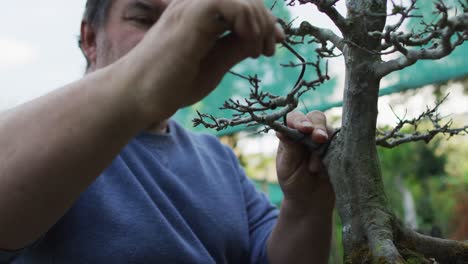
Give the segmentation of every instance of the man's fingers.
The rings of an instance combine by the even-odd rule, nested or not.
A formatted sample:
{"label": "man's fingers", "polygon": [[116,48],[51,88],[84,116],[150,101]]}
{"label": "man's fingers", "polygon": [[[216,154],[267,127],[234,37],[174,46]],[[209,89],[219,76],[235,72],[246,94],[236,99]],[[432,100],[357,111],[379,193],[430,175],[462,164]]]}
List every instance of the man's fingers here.
{"label": "man's fingers", "polygon": [[273,54],[274,48],[270,42],[276,43],[277,35],[277,29],[275,29],[276,20],[269,9],[267,9],[262,0],[236,0],[226,1],[210,0],[212,1],[216,1],[216,5],[220,13],[226,21],[227,24],[231,26],[232,31],[245,41],[250,42],[251,48],[249,55],[255,58],[263,54],[269,56]]}
{"label": "man's fingers", "polygon": [[287,114],[287,123],[288,127],[298,130],[303,133],[308,134],[310,133],[313,140],[319,143],[325,143],[329,138],[329,134],[328,132],[326,116],[322,112],[318,111],[313,111],[305,115],[299,111],[295,111]]}
{"label": "man's fingers", "polygon": [[292,140],[287,136],[279,132],[276,132],[276,135],[281,142],[285,145],[294,145],[299,143],[295,142]]}
{"label": "man's fingers", "polygon": [[275,26],[275,32],[276,42],[281,42],[285,40],[286,36],[284,30],[280,24],[278,23],[276,23]]}
{"label": "man's fingers", "polygon": [[312,122],[303,113],[298,111],[294,111],[294,112],[289,113],[286,118],[288,127],[299,130],[303,133],[312,133],[314,129],[314,126]]}
{"label": "man's fingers", "polygon": [[263,52],[265,56],[273,56],[275,52],[276,48],[275,37],[274,35],[270,35],[269,37],[265,38],[264,43],[264,52]]}
{"label": "man's fingers", "polygon": [[280,143],[279,143],[277,155],[276,160],[277,158],[277,164],[282,164],[282,166],[277,166],[277,171],[278,175],[283,175],[288,176],[292,174],[300,165],[300,164],[304,162],[304,157],[306,156],[307,150],[303,145],[295,143],[279,133],[276,134],[280,139]]}
{"label": "man's fingers", "polygon": [[275,20],[272,19],[272,15],[270,10],[266,8],[265,4],[264,4],[263,0],[251,0],[254,4],[254,8],[256,12],[257,20],[261,26],[261,30],[262,36],[261,35],[262,54],[267,56],[267,51],[271,50],[271,45],[270,43],[274,36],[274,30]]}
{"label": "man's fingers", "polygon": [[317,153],[312,153],[309,159],[308,165],[308,169],[311,173],[316,174],[322,171],[323,170],[322,165],[322,161],[320,157]]}
{"label": "man's fingers", "polygon": [[277,40],[276,27],[276,17],[270,12],[272,11],[267,10],[268,14],[267,15],[267,19],[269,22],[270,30],[267,34],[264,41],[265,42],[264,47],[265,48],[264,53],[267,56],[272,56],[275,52],[276,44]]}
{"label": "man's fingers", "polygon": [[327,128],[327,121],[326,117],[323,112],[317,111],[312,111],[307,114],[307,118],[311,121],[314,127],[312,138],[316,141],[320,143],[323,143],[327,141],[329,137],[328,135]]}
{"label": "man's fingers", "polygon": [[241,41],[237,35],[231,33],[218,40],[215,44],[210,53],[210,56],[205,57],[200,66],[203,69],[209,69],[209,71],[205,70],[198,80],[196,82],[199,87],[206,87],[206,89],[212,89],[217,85],[228,70],[247,57],[249,47],[242,41]]}

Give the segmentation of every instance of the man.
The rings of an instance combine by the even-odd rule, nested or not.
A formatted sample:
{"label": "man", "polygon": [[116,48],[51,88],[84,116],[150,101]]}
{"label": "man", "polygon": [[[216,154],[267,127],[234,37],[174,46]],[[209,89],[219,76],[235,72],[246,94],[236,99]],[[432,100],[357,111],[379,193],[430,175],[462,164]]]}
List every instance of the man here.
{"label": "man", "polygon": [[[244,58],[273,55],[276,43],[285,37],[276,25],[275,18],[260,0],[89,0],[81,29],[81,47],[88,61],[88,74],[80,80],[9,111],[0,117],[0,249],[0,262],[25,263],[268,263],[326,263],[329,251],[332,213],[334,195],[317,154],[308,152],[299,144],[289,141],[281,134],[277,162],[278,175],[285,197],[279,214],[245,177],[232,153],[212,136],[190,134],[168,118],[178,109],[196,102],[213,90],[227,70]],[[306,115],[296,112],[288,115],[288,125],[310,135],[315,141],[324,142],[328,139],[325,117],[318,111]],[[232,33],[223,35],[228,28]]]}

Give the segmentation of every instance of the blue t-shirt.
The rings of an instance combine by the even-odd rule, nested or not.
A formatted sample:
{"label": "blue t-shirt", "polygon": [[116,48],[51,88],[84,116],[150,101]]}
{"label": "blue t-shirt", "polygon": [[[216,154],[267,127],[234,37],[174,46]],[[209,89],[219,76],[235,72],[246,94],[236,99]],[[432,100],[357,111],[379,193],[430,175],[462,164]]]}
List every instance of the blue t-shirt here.
{"label": "blue t-shirt", "polygon": [[[111,164],[79,198],[71,209],[38,241],[29,247],[17,253],[12,263],[145,263],[267,263],[266,242],[278,215],[277,209],[271,205],[265,196],[257,191],[251,181],[247,179],[235,156],[229,148],[223,145],[213,136],[196,134],[186,131],[172,120],[169,125],[170,133],[161,136],[144,132],[132,139]],[[0,263],[6,262],[14,255],[0,251]]]}

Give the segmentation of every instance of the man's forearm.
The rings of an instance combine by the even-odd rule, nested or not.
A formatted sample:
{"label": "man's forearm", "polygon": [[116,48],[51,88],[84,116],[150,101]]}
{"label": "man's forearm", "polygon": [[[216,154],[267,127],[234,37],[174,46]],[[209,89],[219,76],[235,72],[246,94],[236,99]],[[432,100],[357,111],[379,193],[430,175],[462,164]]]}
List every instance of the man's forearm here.
{"label": "man's forearm", "polygon": [[280,215],[267,243],[268,256],[271,264],[282,263],[316,263],[318,264],[327,263],[330,249],[332,226],[332,208],[324,208],[320,206],[312,206],[309,208],[300,208],[288,201],[284,201],[281,207]]}
{"label": "man's forearm", "polygon": [[39,237],[46,231],[61,217],[77,198],[111,162],[128,140],[147,124],[139,114],[136,93],[122,74],[116,73],[113,68],[108,67],[87,76],[81,80],[9,111],[0,116],[0,214],[0,248],[13,250],[25,246]]}

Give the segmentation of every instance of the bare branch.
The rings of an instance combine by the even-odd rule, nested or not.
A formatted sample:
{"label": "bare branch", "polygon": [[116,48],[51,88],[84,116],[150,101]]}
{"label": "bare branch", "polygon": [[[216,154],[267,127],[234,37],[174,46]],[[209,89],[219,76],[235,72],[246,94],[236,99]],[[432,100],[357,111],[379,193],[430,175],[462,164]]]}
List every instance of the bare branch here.
{"label": "bare branch", "polygon": [[[319,11],[325,14],[329,17],[342,33],[345,36],[349,28],[347,19],[341,15],[335,7],[335,4],[340,0],[297,0],[301,5],[304,4],[310,3],[316,5]],[[296,0],[284,0],[287,1],[287,6],[294,6],[296,2]]]}
{"label": "bare branch", "polygon": [[275,0],[270,8],[270,10],[272,10],[276,7],[277,1],[278,0]]}
{"label": "bare branch", "polygon": [[389,38],[390,37],[390,33],[395,32],[401,27],[403,23],[407,18],[414,17],[422,17],[417,15],[413,15],[412,12],[417,9],[415,5],[416,5],[417,0],[411,0],[411,4],[407,7],[401,6],[403,5],[398,5],[393,2],[393,7],[391,15],[400,15],[400,19],[399,20],[396,24],[387,26],[385,30],[387,32],[384,34],[385,38]]}
{"label": "bare branch", "polygon": [[386,140],[377,139],[377,145],[388,148],[393,148],[402,144],[410,142],[423,141],[427,143],[433,139],[437,134],[444,134],[444,135],[448,134],[450,137],[455,135],[459,135],[463,133],[468,135],[468,126],[462,127],[464,128],[451,129],[447,126],[443,126],[443,127],[435,129],[429,130],[427,132],[423,133],[406,134],[400,133],[395,133],[393,138]]}
{"label": "bare branch", "polygon": [[[370,32],[372,36],[380,35],[384,41],[383,47],[388,48],[393,48],[404,56],[377,65],[376,70],[377,75],[382,77],[394,71],[400,70],[414,64],[419,60],[434,60],[439,59],[448,55],[458,46],[468,39],[468,13],[463,13],[448,19],[448,13],[449,9],[445,6],[444,2],[439,0],[436,4],[436,8],[441,15],[440,19],[435,23],[425,24],[425,29],[421,32],[417,34],[413,33],[408,33],[396,32],[405,18],[411,17],[410,12],[415,9],[414,4],[417,0],[412,0],[412,4],[409,8],[402,11],[402,19],[396,25],[386,27],[386,33],[376,32]],[[411,50],[406,47],[422,46],[431,45],[427,48],[422,48],[418,50]]]}
{"label": "bare branch", "polygon": [[[254,122],[257,124],[262,124],[266,126],[271,126],[276,121],[282,118],[297,107],[298,101],[298,97],[306,91],[310,90],[314,85],[301,80],[286,96],[276,96],[269,93],[259,91],[259,87],[254,84],[250,94],[249,99],[245,99],[245,102],[235,101],[231,99],[225,102],[221,109],[230,109],[236,111],[232,119],[220,118],[216,118],[210,115],[202,114],[198,113],[198,117],[193,120],[195,126],[203,125],[207,128],[214,128],[219,131],[228,127]],[[277,109],[279,107],[283,107],[279,110],[267,113],[265,111]],[[324,76],[317,79],[326,79]],[[204,121],[206,119],[210,120],[211,122]],[[251,84],[256,82],[250,81]]]}
{"label": "bare branch", "polygon": [[[264,132],[273,129],[282,133],[294,140],[301,141],[310,148],[318,148],[317,144],[303,134],[295,130],[290,128],[278,121],[296,108],[301,95],[310,90],[315,88],[327,80],[329,80],[328,69],[323,74],[321,67],[319,55],[316,63],[309,63],[305,62],[304,58],[288,45],[284,42],[284,46],[294,54],[301,62],[297,65],[291,64],[286,66],[301,66],[302,70],[295,85],[287,95],[283,96],[277,96],[260,90],[260,80],[255,76],[244,76],[240,74],[232,72],[230,73],[236,76],[247,81],[251,86],[249,99],[242,101],[230,99],[224,103],[221,109],[229,109],[235,112],[232,119],[222,118],[217,118],[211,115],[198,113],[198,117],[193,120],[195,126],[203,125],[207,128],[222,130],[230,126],[235,126],[243,124],[249,126],[257,125],[261,124],[265,126]],[[307,64],[312,66],[316,69],[317,79],[308,82],[303,79]]]}
{"label": "bare branch", "polygon": [[[452,124],[452,119],[442,125],[440,124],[442,120],[439,113],[437,112],[440,105],[445,101],[448,96],[447,95],[431,109],[428,109],[416,118],[410,120],[406,120],[397,116],[399,122],[396,127],[391,130],[386,132],[378,131],[377,132],[376,144],[381,147],[392,148],[405,143],[419,141],[429,142],[438,134],[448,135],[450,137],[456,135],[468,135],[468,126],[460,128],[451,128]],[[423,132],[417,130],[420,123],[425,120],[429,120],[432,124],[433,128]],[[400,132],[405,125],[413,126],[413,133],[404,133]]]}
{"label": "bare branch", "polygon": [[[313,26],[309,23],[305,21],[301,23],[298,28],[293,28],[285,23],[286,22],[279,20],[283,27],[287,36],[295,36],[304,37],[308,35],[312,36],[316,39],[318,43],[322,44],[322,53],[327,53],[323,51],[329,50],[333,50],[334,47],[338,48],[342,52],[344,48],[344,43],[343,39],[330,30]],[[331,42],[334,46],[331,49],[327,48],[327,42]],[[328,52],[329,54],[334,52]]]}

